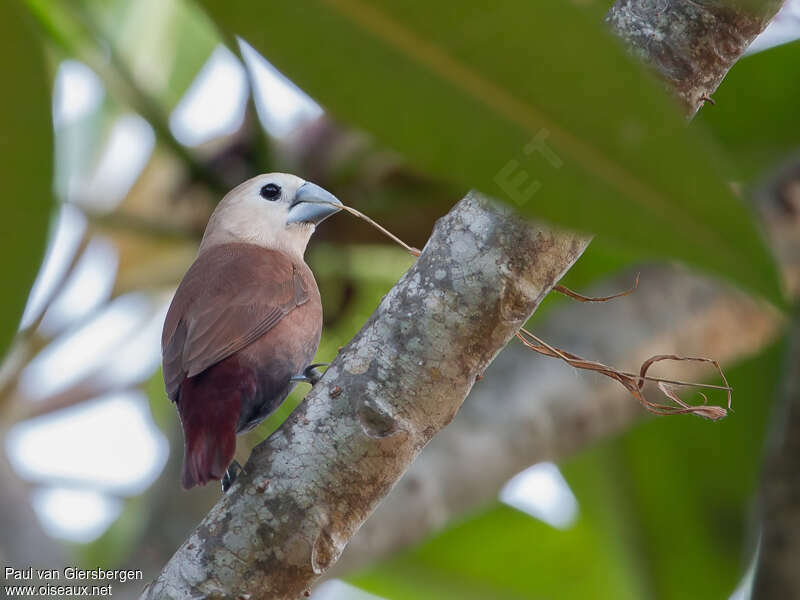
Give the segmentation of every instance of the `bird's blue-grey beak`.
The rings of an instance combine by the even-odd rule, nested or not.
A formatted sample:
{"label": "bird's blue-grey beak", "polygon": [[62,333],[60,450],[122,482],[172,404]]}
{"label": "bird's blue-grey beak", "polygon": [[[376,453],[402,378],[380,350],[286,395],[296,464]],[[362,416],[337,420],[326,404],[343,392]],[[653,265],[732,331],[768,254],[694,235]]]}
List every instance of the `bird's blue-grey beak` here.
{"label": "bird's blue-grey beak", "polygon": [[300,186],[290,207],[286,223],[312,223],[317,225],[330,216],[341,210],[342,203],[333,195],[319,186],[310,182],[305,182]]}

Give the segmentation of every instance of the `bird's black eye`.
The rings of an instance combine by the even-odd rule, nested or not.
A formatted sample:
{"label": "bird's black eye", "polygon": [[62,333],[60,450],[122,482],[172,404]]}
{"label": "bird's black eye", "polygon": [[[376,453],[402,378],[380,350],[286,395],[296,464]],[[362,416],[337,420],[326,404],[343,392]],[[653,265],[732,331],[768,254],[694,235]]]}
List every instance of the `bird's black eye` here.
{"label": "bird's black eye", "polygon": [[260,195],[264,198],[268,200],[273,201],[277,200],[280,196],[281,192],[281,187],[273,183],[270,183],[263,186],[260,190]]}

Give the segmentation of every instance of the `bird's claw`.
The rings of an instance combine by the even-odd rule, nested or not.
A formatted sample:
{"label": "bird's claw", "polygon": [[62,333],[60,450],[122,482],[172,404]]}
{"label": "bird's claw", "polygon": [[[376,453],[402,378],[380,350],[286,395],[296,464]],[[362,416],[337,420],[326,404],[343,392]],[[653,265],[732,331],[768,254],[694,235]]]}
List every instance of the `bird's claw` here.
{"label": "bird's claw", "polygon": [[239,462],[234,459],[229,466],[221,480],[221,484],[223,493],[226,493],[234,483],[239,474],[243,469]]}
{"label": "bird's claw", "polygon": [[328,367],[330,363],[315,363],[310,365],[304,370],[302,374],[295,375],[290,378],[290,381],[308,383],[313,386],[321,379],[322,375],[316,371],[316,367],[324,366]]}

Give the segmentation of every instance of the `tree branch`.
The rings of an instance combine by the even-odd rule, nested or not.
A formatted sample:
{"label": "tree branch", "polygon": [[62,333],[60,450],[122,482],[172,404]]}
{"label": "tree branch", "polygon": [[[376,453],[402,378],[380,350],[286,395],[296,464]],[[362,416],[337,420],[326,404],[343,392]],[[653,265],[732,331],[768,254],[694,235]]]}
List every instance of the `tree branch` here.
{"label": "tree branch", "polygon": [[[299,597],[323,573],[335,563],[346,544],[427,443],[454,416],[473,382],[585,248],[586,240],[526,226],[472,193],[439,222],[420,259],[398,284],[301,405],[274,435],[257,447],[236,485],[214,508],[172,558],[159,577],[145,592],[142,598],[229,597],[291,599]],[[710,8],[679,0],[663,0],[656,11],[648,0],[618,0],[609,14],[609,23],[646,61],[655,64],[692,115],[775,11],[754,20],[731,9]],[[697,48],[718,56],[715,60],[697,53]],[[669,20],[678,18],[683,28],[670,27]]]}
{"label": "tree branch", "polygon": [[[347,547],[333,574],[341,574],[366,566],[424,539],[453,519],[495,500],[502,485],[511,477],[536,462],[558,460],[579,451],[595,441],[624,430],[647,415],[631,395],[615,382],[593,374],[579,374],[561,363],[534,356],[520,345],[513,342],[491,365],[451,424],[435,437]],[[746,294],[675,268],[656,267],[643,270],[642,284],[635,294],[603,306],[565,305],[535,330],[554,344],[610,364],[636,369],[645,359],[658,352],[713,356],[726,365],[758,352],[780,333],[782,322],[778,314]],[[687,362],[671,365],[669,375],[694,381],[711,372]],[[602,295],[625,286],[632,278],[630,273],[605,283],[597,292]]]}
{"label": "tree branch", "polygon": [[688,117],[692,117],[716,90],[729,70],[753,40],[766,26],[783,4],[785,0],[758,0],[760,5],[756,6],[756,0],[722,0],[704,1],[678,0],[617,0],[608,13],[606,19],[613,32],[626,43],[632,53],[654,69],[680,101]]}
{"label": "tree branch", "polygon": [[578,236],[530,226],[472,192],[441,220],[417,262],[391,291],[359,333],[341,353],[301,405],[275,434],[256,448],[234,487],[225,495],[171,559],[160,576],[145,593],[144,598],[233,597],[296,599],[337,560],[345,545],[426,444],[455,415],[474,382],[583,251],[589,241]]}

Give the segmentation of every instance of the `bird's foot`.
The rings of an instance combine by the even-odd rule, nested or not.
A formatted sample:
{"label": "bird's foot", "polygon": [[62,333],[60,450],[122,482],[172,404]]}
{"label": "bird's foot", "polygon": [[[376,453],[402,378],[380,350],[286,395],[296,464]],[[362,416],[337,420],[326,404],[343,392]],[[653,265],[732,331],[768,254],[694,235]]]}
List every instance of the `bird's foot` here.
{"label": "bird's foot", "polygon": [[233,484],[239,474],[243,469],[239,462],[234,459],[229,466],[221,480],[221,484],[223,493],[227,493],[227,492]]}
{"label": "bird's foot", "polygon": [[304,370],[302,374],[295,375],[290,378],[290,381],[308,383],[313,386],[321,379],[322,375],[316,371],[316,368],[322,366],[328,367],[331,363],[315,363],[310,365]]}

